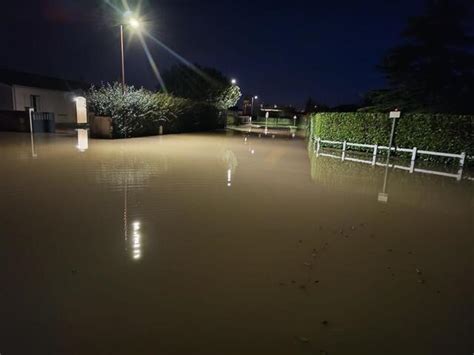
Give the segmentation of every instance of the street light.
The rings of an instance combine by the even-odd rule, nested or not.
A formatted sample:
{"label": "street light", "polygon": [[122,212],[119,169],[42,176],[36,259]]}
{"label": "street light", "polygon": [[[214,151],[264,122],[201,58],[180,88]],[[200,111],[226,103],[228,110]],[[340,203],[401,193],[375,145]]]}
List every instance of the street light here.
{"label": "street light", "polygon": [[126,92],[125,91],[125,74],[124,51],[124,25],[128,25],[134,29],[138,30],[141,26],[141,24],[138,18],[131,16],[131,12],[128,12],[124,14],[125,23],[121,23],[120,26],[120,32],[121,54],[121,75],[122,89],[122,93]]}
{"label": "street light", "polygon": [[253,96],[251,100],[251,111],[250,120],[250,124],[252,123],[252,119],[254,108],[254,100],[257,100],[258,98],[258,96]]}
{"label": "street light", "polygon": [[231,83],[232,85],[236,85],[237,84],[237,80],[235,79],[231,79]]}

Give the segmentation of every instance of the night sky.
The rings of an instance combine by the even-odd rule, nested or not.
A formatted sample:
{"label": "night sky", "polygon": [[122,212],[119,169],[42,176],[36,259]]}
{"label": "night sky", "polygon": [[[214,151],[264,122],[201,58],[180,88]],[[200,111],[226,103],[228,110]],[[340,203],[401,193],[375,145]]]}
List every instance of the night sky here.
{"label": "night sky", "polygon": [[[338,0],[323,1],[313,0],[275,1],[267,0],[157,0],[141,2],[141,14],[146,17],[148,31],[189,61],[218,68],[228,76],[237,78],[244,95],[258,94],[266,104],[293,104],[301,107],[309,96],[321,103],[332,105],[357,102],[368,89],[384,87],[384,79],[375,67],[386,50],[400,42],[400,33],[408,16],[421,14],[424,0],[342,1]],[[3,0],[0,15],[0,66],[19,70],[72,79],[80,79],[92,82],[117,80],[120,74],[118,14],[102,0],[19,0],[13,1]],[[138,38],[131,38],[127,32],[126,71],[127,83],[152,89],[158,85]],[[148,40],[150,50],[161,72],[177,61],[172,56]]]}

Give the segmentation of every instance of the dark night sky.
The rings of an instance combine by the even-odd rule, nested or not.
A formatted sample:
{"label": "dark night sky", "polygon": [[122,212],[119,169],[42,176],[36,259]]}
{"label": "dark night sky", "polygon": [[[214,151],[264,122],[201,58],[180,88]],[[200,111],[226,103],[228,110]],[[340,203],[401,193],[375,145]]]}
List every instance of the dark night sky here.
{"label": "dark night sky", "polygon": [[[374,67],[386,50],[400,41],[400,34],[407,17],[421,13],[423,9],[423,0],[332,0],[328,1],[308,0],[279,1],[263,0],[247,1],[217,0],[155,0],[141,3],[142,13],[146,13],[150,32],[189,61],[218,68],[230,77],[237,78],[244,94],[259,94],[265,103],[290,104],[302,106],[307,97],[311,96],[321,103],[336,104],[357,102],[365,91],[384,86],[384,80]],[[119,35],[117,26],[118,18],[104,0],[21,0],[11,1],[3,0],[0,16],[0,66],[36,73],[95,82],[116,80],[119,75]],[[127,83],[154,89],[157,83],[138,38],[133,38],[127,46],[126,59]],[[161,71],[174,63],[173,57],[150,41],[146,41]]]}

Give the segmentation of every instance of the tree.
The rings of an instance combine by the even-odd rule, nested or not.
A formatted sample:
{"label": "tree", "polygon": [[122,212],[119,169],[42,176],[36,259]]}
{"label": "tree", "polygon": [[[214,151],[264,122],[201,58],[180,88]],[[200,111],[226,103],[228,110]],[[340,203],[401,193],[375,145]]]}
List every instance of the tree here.
{"label": "tree", "polygon": [[469,32],[468,26],[469,20],[472,15],[473,4],[472,0],[428,0],[425,15],[410,18],[402,35],[405,39],[405,43],[390,50],[383,59],[379,67],[389,83],[388,89],[373,91],[366,96],[366,103],[370,106],[364,109],[383,110],[398,108],[404,111],[463,113],[473,112],[474,82],[474,38]]}
{"label": "tree", "polygon": [[319,104],[311,97],[309,97],[306,102],[305,105],[305,112],[306,114],[311,113],[325,111],[329,111],[329,106],[328,106],[324,104]]}
{"label": "tree", "polygon": [[172,94],[176,96],[193,100],[205,102],[213,105],[220,110],[224,110],[236,105],[241,96],[240,87],[230,84],[230,80],[216,69],[202,67],[198,65],[191,67],[181,64],[172,67],[163,74],[163,79],[166,85],[167,90]]}

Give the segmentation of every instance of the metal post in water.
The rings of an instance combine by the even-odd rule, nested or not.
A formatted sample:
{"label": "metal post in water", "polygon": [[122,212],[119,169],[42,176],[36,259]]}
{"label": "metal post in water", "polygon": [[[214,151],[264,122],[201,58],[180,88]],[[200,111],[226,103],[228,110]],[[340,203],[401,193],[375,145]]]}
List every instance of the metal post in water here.
{"label": "metal post in water", "polygon": [[34,137],[33,126],[33,120],[32,113],[34,112],[34,108],[30,108],[28,109],[29,115],[30,133],[31,147],[32,153],[31,153],[33,158],[36,158],[37,156],[36,152],[35,151]]}
{"label": "metal post in water", "polygon": [[342,157],[341,158],[343,162],[345,159],[346,152],[346,148],[347,142],[345,141],[344,140],[343,145]]}
{"label": "metal post in water", "polygon": [[410,173],[412,173],[414,172],[415,162],[417,154],[417,147],[414,147],[412,151],[411,163],[410,168]]}
{"label": "metal post in water", "polygon": [[465,162],[466,153],[464,152],[462,152],[461,155],[460,162],[460,166],[463,167]]}
{"label": "metal post in water", "polygon": [[378,145],[376,144],[374,145],[373,158],[372,165],[375,165],[376,163],[377,156],[378,150]]}

